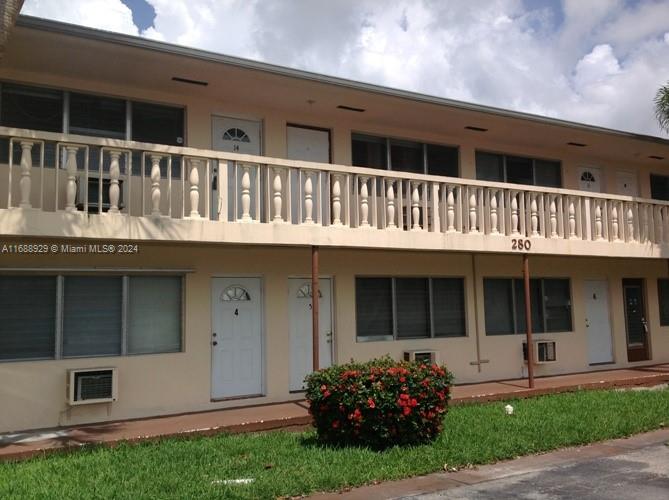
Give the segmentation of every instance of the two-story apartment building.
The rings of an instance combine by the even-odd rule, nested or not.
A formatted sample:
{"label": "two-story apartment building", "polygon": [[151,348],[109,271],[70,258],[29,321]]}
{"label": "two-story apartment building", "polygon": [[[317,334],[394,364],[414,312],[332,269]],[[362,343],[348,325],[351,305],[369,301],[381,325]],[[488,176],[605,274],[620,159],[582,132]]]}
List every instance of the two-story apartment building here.
{"label": "two-story apartment building", "polygon": [[669,362],[669,150],[667,140],[464,103],[284,68],[143,39],[21,16],[0,60],[0,432],[301,399],[302,379],[312,368],[312,256],[318,247],[319,365],[385,355],[400,359],[406,351],[433,352],[463,383],[527,376],[523,352],[526,326],[521,261],[528,255],[537,376]]}

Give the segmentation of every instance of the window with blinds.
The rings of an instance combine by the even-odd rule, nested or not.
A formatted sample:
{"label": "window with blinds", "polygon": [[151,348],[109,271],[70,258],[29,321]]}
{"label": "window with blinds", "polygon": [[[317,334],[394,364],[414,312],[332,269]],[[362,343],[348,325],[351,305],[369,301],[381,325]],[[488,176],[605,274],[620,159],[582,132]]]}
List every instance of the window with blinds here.
{"label": "window with blinds", "polygon": [[476,151],[475,155],[476,171],[476,178],[480,180],[550,187],[562,187],[561,163],[556,161],[500,154],[481,151]]}
{"label": "window with blinds", "polygon": [[357,337],[358,341],[466,336],[466,320],[463,278],[375,278],[357,277],[356,282],[356,319]]}
{"label": "window with blinds", "polygon": [[0,276],[0,360],[52,359],[55,355],[55,349],[57,280],[56,276]]}
{"label": "window with blinds", "polygon": [[0,360],[45,359],[178,352],[182,350],[183,307],[182,300],[182,276],[125,276],[115,275],[21,276],[0,276]]}
{"label": "window with blinds", "polygon": [[[486,334],[491,335],[526,334],[524,281],[520,279],[502,278],[484,278],[484,299]],[[538,278],[530,280],[532,331],[536,333],[553,332],[568,332],[572,330],[572,321],[570,280],[566,278]]]}

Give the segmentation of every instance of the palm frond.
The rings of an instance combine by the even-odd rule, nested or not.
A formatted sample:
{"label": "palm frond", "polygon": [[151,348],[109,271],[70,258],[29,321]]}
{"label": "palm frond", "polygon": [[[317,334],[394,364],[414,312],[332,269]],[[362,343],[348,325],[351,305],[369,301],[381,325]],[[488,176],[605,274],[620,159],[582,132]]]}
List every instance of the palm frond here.
{"label": "palm frond", "polygon": [[669,132],[669,82],[660,88],[657,93],[654,100],[655,106],[655,111],[657,119],[661,128],[668,132]]}

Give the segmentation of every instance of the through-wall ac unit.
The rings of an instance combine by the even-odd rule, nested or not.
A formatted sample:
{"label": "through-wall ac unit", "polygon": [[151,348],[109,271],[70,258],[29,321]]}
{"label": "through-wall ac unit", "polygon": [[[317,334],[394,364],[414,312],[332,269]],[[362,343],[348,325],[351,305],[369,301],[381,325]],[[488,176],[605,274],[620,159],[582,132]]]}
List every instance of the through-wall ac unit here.
{"label": "through-wall ac unit", "polygon": [[438,358],[437,351],[431,350],[407,350],[403,352],[403,360],[409,362],[421,362],[429,364],[434,364],[438,362]]}
{"label": "through-wall ac unit", "polygon": [[[533,342],[534,349],[533,352],[533,358],[534,364],[543,364],[555,362],[557,361],[556,342],[551,340],[538,340]],[[527,351],[527,343],[523,341],[523,358],[525,363],[527,363],[528,354]]]}
{"label": "through-wall ac unit", "polygon": [[86,369],[72,369],[68,371],[68,385],[67,392],[69,405],[73,406],[86,404],[105,403],[117,401],[117,375],[116,368],[88,368]]}

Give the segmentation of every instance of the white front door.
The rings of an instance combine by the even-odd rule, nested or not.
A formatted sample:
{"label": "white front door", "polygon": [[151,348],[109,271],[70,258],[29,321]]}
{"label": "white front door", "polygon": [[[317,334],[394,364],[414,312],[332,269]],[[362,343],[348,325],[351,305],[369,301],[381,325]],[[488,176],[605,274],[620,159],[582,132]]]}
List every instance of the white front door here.
{"label": "white front door", "polygon": [[638,190],[637,177],[635,173],[626,171],[618,171],[616,175],[617,181],[617,194],[632,196],[638,196]]}
{"label": "white front door", "polygon": [[597,192],[601,192],[602,185],[601,178],[601,169],[594,167],[580,167],[578,172],[579,178],[579,189],[584,191]]}
{"label": "white front door", "polygon": [[217,399],[243,396],[258,395],[262,394],[263,361],[262,344],[262,293],[261,280],[257,278],[212,278],[212,398]]}
{"label": "white front door", "polygon": [[[312,343],[312,306],[311,279],[291,278],[289,282],[290,334],[290,391],[304,390],[304,378],[313,371]],[[329,367],[332,363],[333,332],[332,323],[332,280],[327,278],[320,278],[319,283],[319,362],[320,368]]]}
{"label": "white front door", "polygon": [[588,345],[588,358],[590,364],[608,363],[613,362],[612,332],[611,331],[608,301],[608,282],[605,280],[586,280],[584,283],[584,290],[586,306],[586,325]]}
{"label": "white front door", "polygon": [[317,129],[292,125],[287,126],[287,155],[289,159],[326,163],[330,163],[330,135],[328,130]]}
{"label": "white front door", "polygon": [[241,119],[221,116],[212,116],[212,148],[216,150],[245,154],[260,155],[261,151],[261,121]]}

